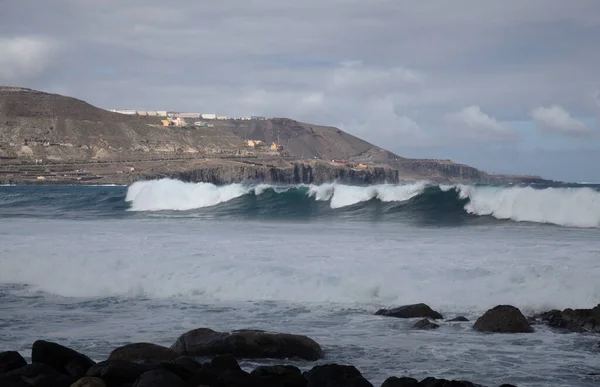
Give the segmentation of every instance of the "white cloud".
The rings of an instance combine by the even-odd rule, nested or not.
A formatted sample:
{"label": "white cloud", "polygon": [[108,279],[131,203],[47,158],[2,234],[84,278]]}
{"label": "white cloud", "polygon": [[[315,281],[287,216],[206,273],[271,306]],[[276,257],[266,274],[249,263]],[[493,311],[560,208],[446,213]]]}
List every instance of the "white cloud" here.
{"label": "white cloud", "polygon": [[532,117],[535,122],[539,130],[573,136],[586,136],[592,134],[591,130],[582,122],[572,117],[570,113],[561,106],[557,105],[553,105],[550,107],[541,107],[537,108],[532,111]]}
{"label": "white cloud", "polygon": [[517,135],[513,130],[482,111],[480,107],[476,105],[472,105],[462,109],[455,113],[448,114],[445,118],[446,123],[453,133],[464,139],[475,141],[513,141],[517,139]]}
{"label": "white cloud", "polygon": [[19,82],[42,74],[49,64],[57,48],[57,44],[51,39],[31,37],[17,37],[13,38],[0,38],[0,82],[4,82],[8,83]]}

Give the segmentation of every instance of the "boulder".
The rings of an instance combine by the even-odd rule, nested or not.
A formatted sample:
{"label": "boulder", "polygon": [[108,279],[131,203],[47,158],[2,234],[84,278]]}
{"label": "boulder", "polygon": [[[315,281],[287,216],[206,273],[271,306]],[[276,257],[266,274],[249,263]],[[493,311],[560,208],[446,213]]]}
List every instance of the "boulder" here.
{"label": "boulder", "polygon": [[313,367],[310,371],[305,372],[304,376],[307,381],[307,387],[373,387],[371,383],[366,380],[354,366],[348,366],[332,364]]}
{"label": "boulder", "polygon": [[573,332],[585,332],[600,333],[600,304],[592,309],[566,309],[562,311],[554,310],[534,316],[534,319],[540,319],[550,326],[556,328],[562,329]]}
{"label": "boulder", "polygon": [[465,381],[461,381],[451,380],[453,381],[442,379],[438,379],[431,377],[425,379],[420,382],[419,387],[482,387],[481,385],[475,384],[471,382]]}
{"label": "boulder", "polygon": [[83,377],[75,382],[69,387],[107,387],[105,383],[102,379],[94,377]]}
{"label": "boulder", "polygon": [[19,377],[33,378],[37,377],[41,375],[56,376],[60,375],[61,373],[53,367],[47,364],[43,363],[32,363],[20,368],[11,371],[2,375],[5,376],[11,376],[15,375]]}
{"label": "boulder", "polygon": [[424,330],[429,330],[436,329],[440,327],[439,325],[430,321],[426,318],[425,318],[416,322],[412,327],[413,329]]}
{"label": "boulder", "polygon": [[274,366],[264,366],[258,367],[251,372],[251,375],[255,377],[258,382],[258,385],[265,387],[278,387],[282,386],[289,387],[306,387],[307,383],[301,372],[297,367],[289,365],[276,365]]}
{"label": "boulder", "polygon": [[176,375],[166,370],[162,369],[155,370],[149,371],[141,375],[139,379],[133,384],[133,387],[187,387],[187,384],[180,378]]}
{"label": "boulder", "polygon": [[200,386],[202,379],[198,376],[202,375],[204,370],[203,365],[198,362],[192,357],[180,357],[170,362],[164,362],[159,365],[160,368],[165,369],[175,374],[185,381],[186,383],[190,384],[191,381],[198,381],[198,383],[193,383]]}
{"label": "boulder", "polygon": [[458,316],[452,319],[446,321],[448,322],[467,322],[469,321],[466,317],[462,316]]}
{"label": "boulder", "polygon": [[59,344],[42,340],[37,340],[32,347],[32,362],[35,363],[37,362],[47,364],[59,371],[78,379],[84,376],[89,368],[96,363],[88,357],[72,349],[66,347]]}
{"label": "boulder", "polygon": [[1,374],[23,367],[27,365],[27,363],[23,357],[19,353],[15,351],[9,351],[5,352],[0,352],[0,374]]}
{"label": "boulder", "polygon": [[158,362],[175,360],[179,356],[176,352],[169,348],[154,344],[148,343],[132,343],[115,349],[110,354],[108,360],[122,360],[135,362],[139,361]]}
{"label": "boulder", "polygon": [[306,360],[319,360],[323,355],[322,349],[317,342],[305,336],[280,333],[273,333],[257,330],[240,330],[229,332],[217,332],[207,328],[199,328],[183,334],[170,348],[182,356],[212,356],[229,354],[237,358],[298,358]]}
{"label": "boulder", "polygon": [[400,377],[402,378],[395,377],[391,377],[387,379],[386,379],[382,385],[381,387],[419,387],[419,381],[413,378],[407,377]]}
{"label": "boulder", "polygon": [[489,310],[475,322],[473,329],[483,332],[504,333],[530,333],[534,330],[518,308],[508,305],[500,305]]}
{"label": "boulder", "polygon": [[156,366],[151,364],[142,364],[121,360],[108,360],[106,361],[100,362],[93,366],[87,371],[86,376],[100,378],[106,383],[107,387],[117,387],[125,384],[134,382],[144,373],[156,369]]}
{"label": "boulder", "polygon": [[443,316],[438,312],[432,309],[427,305],[423,303],[418,304],[406,305],[391,309],[381,309],[376,312],[375,315],[387,316],[391,317],[402,318],[424,318],[439,319],[443,319]]}
{"label": "boulder", "polygon": [[218,356],[212,359],[210,363],[210,368],[214,371],[218,373],[224,373],[230,371],[241,371],[241,368],[238,363],[236,359],[231,355],[221,355],[223,356]]}

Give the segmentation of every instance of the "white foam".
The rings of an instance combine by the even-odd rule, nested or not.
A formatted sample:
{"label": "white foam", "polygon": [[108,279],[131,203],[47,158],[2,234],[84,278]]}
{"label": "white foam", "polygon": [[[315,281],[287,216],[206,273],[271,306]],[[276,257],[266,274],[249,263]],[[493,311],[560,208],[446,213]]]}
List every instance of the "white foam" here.
{"label": "white foam", "polygon": [[126,201],[131,202],[131,211],[148,211],[171,210],[181,211],[212,206],[231,200],[244,195],[250,192],[251,188],[238,184],[233,184],[225,186],[218,186],[208,183],[189,183],[168,179],[163,179],[152,181],[142,181],[132,184],[128,189],[126,197]]}
{"label": "white foam", "polygon": [[426,182],[419,182],[419,183],[403,185],[390,185],[386,184],[382,185],[364,186],[353,186],[338,184],[325,184],[317,186],[313,185],[309,187],[308,195],[320,201],[330,201],[330,205],[332,209],[340,208],[375,199],[385,202],[400,202],[405,201],[423,192],[426,186]]}
{"label": "white foam", "polygon": [[590,188],[556,188],[536,189],[529,187],[519,187],[457,186],[461,198],[469,198],[469,203],[464,207],[467,212],[478,215],[490,215],[500,219],[510,219],[514,221],[523,221],[554,224],[563,226],[595,228],[600,226],[600,193]]}

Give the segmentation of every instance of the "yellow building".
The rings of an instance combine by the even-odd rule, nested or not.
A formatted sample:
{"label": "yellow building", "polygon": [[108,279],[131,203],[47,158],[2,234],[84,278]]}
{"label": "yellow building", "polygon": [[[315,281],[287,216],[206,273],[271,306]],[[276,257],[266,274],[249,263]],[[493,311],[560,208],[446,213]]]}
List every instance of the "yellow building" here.
{"label": "yellow building", "polygon": [[270,147],[272,151],[273,150],[277,151],[281,149],[281,146],[274,142],[273,141]]}
{"label": "yellow building", "polygon": [[260,140],[248,140],[247,143],[248,146],[251,147],[257,147],[262,146],[262,141]]}
{"label": "yellow building", "polygon": [[170,126],[171,122],[170,120],[161,120],[161,121],[164,127],[165,126]]}
{"label": "yellow building", "polygon": [[368,167],[367,165],[363,163],[359,163],[358,166],[358,167],[362,168],[366,168]]}

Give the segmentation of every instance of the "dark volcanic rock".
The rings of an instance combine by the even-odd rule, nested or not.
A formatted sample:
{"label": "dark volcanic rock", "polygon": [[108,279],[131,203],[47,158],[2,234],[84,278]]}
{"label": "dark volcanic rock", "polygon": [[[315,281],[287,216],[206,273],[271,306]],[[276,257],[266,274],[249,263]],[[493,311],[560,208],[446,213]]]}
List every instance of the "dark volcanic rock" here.
{"label": "dark volcanic rock", "polygon": [[255,377],[260,386],[269,387],[277,387],[281,386],[290,387],[306,387],[307,382],[298,368],[290,365],[277,365],[273,366],[264,366],[258,367],[250,373]]}
{"label": "dark volcanic rock", "polygon": [[146,364],[142,364],[121,360],[108,360],[96,364],[87,371],[86,376],[102,378],[108,387],[117,387],[127,383],[133,383],[144,373],[156,369],[156,365]]}
{"label": "dark volcanic rock", "polygon": [[304,374],[307,381],[307,387],[372,387],[371,383],[364,379],[360,372],[353,366],[348,366],[333,364],[317,366]]}
{"label": "dark volcanic rock", "polygon": [[94,377],[83,377],[70,386],[71,387],[107,387],[105,383],[102,379]]}
{"label": "dark volcanic rock", "polygon": [[67,387],[76,380],[76,379],[60,373],[60,372],[50,365],[42,363],[33,363],[0,375],[0,386],[5,387],[21,387],[25,382],[25,386],[31,386],[42,387],[46,386]]}
{"label": "dark volcanic rock", "polygon": [[546,312],[534,317],[534,318],[538,318],[547,323],[551,327],[563,329],[574,332],[591,332],[600,333],[600,304],[592,309],[566,309],[562,311],[554,310]]}
{"label": "dark volcanic rock", "polygon": [[118,348],[112,351],[108,359],[109,360],[143,361],[155,362],[168,361],[173,360],[180,356],[176,352],[169,348],[154,344],[148,343],[133,343]]}
{"label": "dark volcanic rock", "polygon": [[489,310],[475,322],[473,329],[484,332],[505,333],[530,333],[534,330],[518,308],[508,305],[500,305]]}
{"label": "dark volcanic rock", "polygon": [[375,315],[379,315],[400,318],[422,318],[443,319],[443,316],[438,312],[433,310],[427,305],[423,303],[418,304],[406,305],[391,309],[382,309],[376,312]]}
{"label": "dark volcanic rock", "polygon": [[23,357],[19,353],[15,351],[9,351],[0,353],[0,374],[2,374],[25,366],[27,363]]}
{"label": "dark volcanic rock", "polygon": [[382,385],[381,387],[419,387],[419,381],[415,379],[408,377],[400,377],[402,378],[395,377],[391,377],[387,379],[386,379]]}
{"label": "dark volcanic rock", "polygon": [[176,375],[167,370],[161,369],[156,369],[158,370],[149,371],[141,375],[139,379],[134,383],[133,387],[187,387],[186,383],[180,378]]}
{"label": "dark volcanic rock", "polygon": [[[167,370],[175,374],[189,384],[191,381],[199,379],[199,375],[203,373],[204,369],[202,364],[201,364],[191,357],[181,357],[169,362],[164,362],[159,365],[159,367]],[[200,385],[200,381],[194,384]]]}
{"label": "dark volcanic rock", "polygon": [[33,343],[32,352],[32,362],[36,362],[48,364],[57,370],[78,379],[84,376],[89,369],[96,363],[88,357],[74,350],[55,343],[42,340],[39,340]]}
{"label": "dark volcanic rock", "polygon": [[483,386],[466,381],[459,381],[453,380],[451,381],[443,379],[438,379],[431,377],[425,379],[420,382],[419,387],[481,387]]}
{"label": "dark volcanic rock", "polygon": [[458,316],[452,319],[446,321],[448,322],[467,322],[469,321],[466,317],[462,316]]}
{"label": "dark volcanic rock", "polygon": [[414,324],[413,324],[412,328],[422,330],[427,330],[436,329],[440,327],[439,325],[432,322],[425,318],[418,321]]}
{"label": "dark volcanic rock", "polygon": [[200,328],[185,333],[170,347],[180,355],[195,356],[206,356],[230,354],[238,358],[299,358],[307,360],[319,360],[322,356],[322,350],[318,343],[305,336],[277,333],[272,333],[256,330],[241,330],[229,332],[216,332],[207,328]]}

